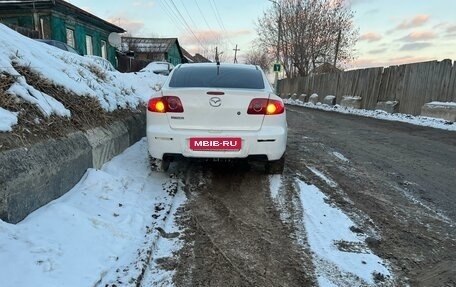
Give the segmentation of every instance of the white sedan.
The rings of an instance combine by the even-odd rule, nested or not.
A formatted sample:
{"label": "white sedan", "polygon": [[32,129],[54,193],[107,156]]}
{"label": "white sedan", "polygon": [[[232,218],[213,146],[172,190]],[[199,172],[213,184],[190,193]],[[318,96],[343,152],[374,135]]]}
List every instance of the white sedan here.
{"label": "white sedan", "polygon": [[171,161],[184,157],[210,160],[231,159],[244,159],[264,162],[266,173],[282,173],[284,166],[287,137],[287,124],[284,104],[281,98],[274,94],[263,71],[258,66],[239,64],[230,64],[203,63],[199,64],[181,64],[174,68],[160,90],[148,101],[147,122],[147,133],[149,153],[155,169],[167,171]]}

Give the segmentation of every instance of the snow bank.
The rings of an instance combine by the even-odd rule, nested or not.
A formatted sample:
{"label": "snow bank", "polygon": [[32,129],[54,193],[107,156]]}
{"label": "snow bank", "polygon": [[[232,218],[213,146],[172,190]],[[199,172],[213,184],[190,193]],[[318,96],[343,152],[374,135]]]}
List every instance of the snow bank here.
{"label": "snow bank", "polygon": [[[14,96],[36,105],[45,117],[55,114],[56,115],[70,117],[71,113],[57,100],[39,91],[26,82],[25,77],[21,76],[15,67],[24,67],[57,85],[80,96],[88,96],[96,98],[104,110],[111,111],[121,108],[134,107],[147,101],[154,92],[153,88],[156,83],[162,83],[167,77],[150,72],[136,73],[121,73],[117,71],[110,71],[105,69],[93,59],[68,52],[23,36],[0,23],[0,33],[2,41],[0,41],[0,73],[11,75],[15,77],[16,81],[7,92]],[[17,124],[17,113],[1,111],[1,116],[10,119],[1,123],[0,132],[11,131],[13,125]]]}
{"label": "snow bank", "polygon": [[354,115],[379,119],[383,120],[403,122],[415,125],[424,126],[446,130],[452,131],[456,131],[456,124],[447,121],[442,119],[433,118],[421,116],[416,116],[405,114],[396,113],[392,114],[381,110],[370,110],[358,109],[346,107],[339,105],[331,106],[319,103],[314,103],[298,101],[288,99],[284,99],[284,103],[291,105],[295,105],[322,110]]}

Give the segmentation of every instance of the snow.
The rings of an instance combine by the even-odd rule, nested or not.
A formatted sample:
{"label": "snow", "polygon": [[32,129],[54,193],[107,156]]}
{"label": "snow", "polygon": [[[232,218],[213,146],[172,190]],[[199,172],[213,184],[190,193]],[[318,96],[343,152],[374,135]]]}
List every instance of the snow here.
{"label": "snow", "polygon": [[[63,196],[34,212],[21,222],[15,225],[0,221],[0,275],[2,287],[26,286],[98,286],[123,281],[124,285],[141,271],[136,269],[139,246],[145,255],[152,245],[153,258],[172,256],[172,252],[180,248],[181,244],[178,238],[171,239],[161,238],[156,228],[161,228],[167,232],[178,232],[173,215],[178,207],[185,202],[185,195],[180,184],[165,174],[150,173],[146,156],[147,150],[146,140],[143,139],[103,166],[101,170],[89,169],[81,181],[71,190]],[[171,282],[173,272],[159,269],[156,264],[152,264],[154,274],[160,274],[161,282]],[[164,187],[178,188],[175,197],[165,191]]]}
{"label": "snow", "polygon": [[[34,40],[23,36],[0,23],[0,33],[1,37],[0,46],[1,53],[0,58],[0,74],[11,75],[17,80],[7,92],[13,96],[36,105],[45,117],[56,115],[66,117],[71,117],[70,111],[64,107],[62,103],[48,95],[39,91],[30,85],[22,75],[17,71],[16,67],[25,67],[30,69],[35,73],[57,85],[80,96],[88,96],[96,98],[104,110],[111,111],[120,108],[136,107],[138,104],[146,102],[154,92],[153,87],[158,83],[163,83],[166,77],[149,72],[139,73],[123,73],[106,69],[97,59],[82,56],[61,50],[55,47]],[[0,132],[9,132],[17,122],[18,113],[2,109],[0,113]]]}
{"label": "snow", "polygon": [[[372,252],[365,243],[366,235],[352,232],[350,228],[357,225],[335,205],[330,204],[327,196],[315,186],[307,184],[299,179],[294,179],[297,189],[298,203],[303,211],[301,222],[304,226],[305,235],[297,234],[297,241],[305,246],[309,246],[313,258],[318,284],[321,287],[344,286],[376,286],[375,275],[387,281],[392,277],[388,268],[388,264]],[[287,212],[283,207],[283,195],[278,192],[281,188],[279,179],[270,177],[270,192],[281,213]],[[291,221],[290,217],[281,216],[282,220]],[[300,240],[303,235],[307,238],[307,242]]]}
{"label": "snow", "polygon": [[17,124],[17,113],[6,110],[1,107],[0,108],[0,131],[12,131],[12,126]]}
{"label": "snow", "polygon": [[171,63],[165,62],[152,62],[142,69],[141,68],[141,72],[150,72],[168,70],[174,67]]}
{"label": "snow", "polygon": [[336,188],[338,185],[335,181],[328,176],[326,175],[322,172],[317,169],[318,168],[312,167],[308,167],[312,172],[313,173],[323,180],[323,181],[331,187],[334,188]]}
{"label": "snow", "polygon": [[347,163],[350,162],[349,159],[348,159],[342,154],[338,152],[334,151],[335,152],[330,153],[340,160]]}
{"label": "snow", "polygon": [[[159,228],[167,233],[179,231],[174,222],[174,212],[186,199],[179,182],[168,174],[151,173],[147,160],[147,145],[144,139],[103,166],[100,170],[89,169],[79,183],[66,194],[37,210],[16,225],[6,223],[0,220],[0,283],[1,287],[16,286],[102,286],[115,283],[126,287],[131,278],[138,277],[144,264],[148,264],[148,255],[168,257],[182,245],[179,238],[161,238]],[[122,73],[103,68],[100,64],[100,60],[73,54],[23,36],[0,24],[0,42],[0,75],[10,75],[15,81],[6,92],[16,100],[20,99],[36,106],[45,118],[54,115],[71,118],[71,112],[58,100],[36,89],[19,72],[17,67],[25,67],[49,81],[78,96],[89,96],[97,99],[104,110],[111,111],[120,108],[135,107],[146,102],[155,92],[152,88],[158,83],[162,83],[167,77],[148,72],[138,73]],[[19,113],[0,106],[0,132],[10,132],[18,122]],[[160,282],[171,282],[173,271],[153,270],[159,266],[152,262],[150,271],[160,275]],[[148,281],[154,286],[158,279],[154,277]]]}
{"label": "snow", "polygon": [[[370,251],[365,242],[365,235],[360,235],[351,231],[349,227],[356,226],[342,211],[326,203],[327,197],[316,187],[297,180],[300,190],[300,196],[304,213],[304,220],[309,244],[314,253],[317,271],[318,275],[328,278],[328,276],[335,276],[334,271],[327,275],[325,265],[335,265],[343,272],[353,273],[368,284],[374,284],[373,274],[379,273],[390,277],[390,273],[381,259]],[[336,243],[343,242],[349,246],[353,246],[354,251],[338,250]]]}
{"label": "snow", "polygon": [[[320,103],[315,104],[308,102],[303,102],[299,100],[284,99],[284,103],[291,105],[303,106],[309,108],[318,109],[322,110],[354,115],[373,118],[384,120],[402,122],[421,126],[425,126],[440,129],[452,131],[456,131],[456,123],[449,122],[442,119],[420,116],[416,116],[405,114],[396,113],[392,114],[382,110],[371,110],[357,109],[336,105],[332,106]],[[450,107],[454,106],[456,103],[443,103],[439,102],[439,104],[444,104]]]}
{"label": "snow", "polygon": [[429,103],[426,105],[437,106],[441,106],[456,107],[456,102],[440,102],[434,101]]}
{"label": "snow", "polygon": [[343,96],[343,99],[348,100],[361,100],[362,98],[358,96]]}

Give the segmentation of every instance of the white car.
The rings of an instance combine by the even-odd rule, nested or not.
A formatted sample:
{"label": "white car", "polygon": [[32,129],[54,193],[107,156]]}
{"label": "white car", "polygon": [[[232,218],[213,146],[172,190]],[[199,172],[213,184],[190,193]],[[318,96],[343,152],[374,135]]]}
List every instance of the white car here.
{"label": "white car", "polygon": [[197,63],[199,64],[182,64],[175,67],[159,91],[148,101],[147,122],[147,133],[149,154],[154,167],[158,170],[167,170],[171,161],[184,157],[214,160],[227,159],[245,159],[265,162],[266,173],[282,173],[284,166],[287,137],[287,126],[285,108],[282,99],[275,95],[264,73],[258,66],[238,64]]}
{"label": "white car", "polygon": [[174,65],[168,62],[160,61],[155,61],[157,62],[152,62],[147,65],[147,66],[140,70],[140,72],[152,72],[156,74],[159,74],[167,76],[171,71],[174,67]]}

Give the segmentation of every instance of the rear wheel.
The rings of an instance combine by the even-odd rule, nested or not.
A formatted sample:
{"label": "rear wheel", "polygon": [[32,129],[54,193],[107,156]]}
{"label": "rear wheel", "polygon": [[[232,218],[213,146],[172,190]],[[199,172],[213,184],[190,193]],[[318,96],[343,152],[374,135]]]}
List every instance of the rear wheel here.
{"label": "rear wheel", "polygon": [[153,157],[149,157],[150,161],[150,166],[152,171],[162,172],[166,172],[169,168],[170,164],[170,160],[168,159],[158,159]]}
{"label": "rear wheel", "polygon": [[282,174],[284,169],[285,161],[285,154],[278,160],[265,162],[265,173],[268,174]]}

